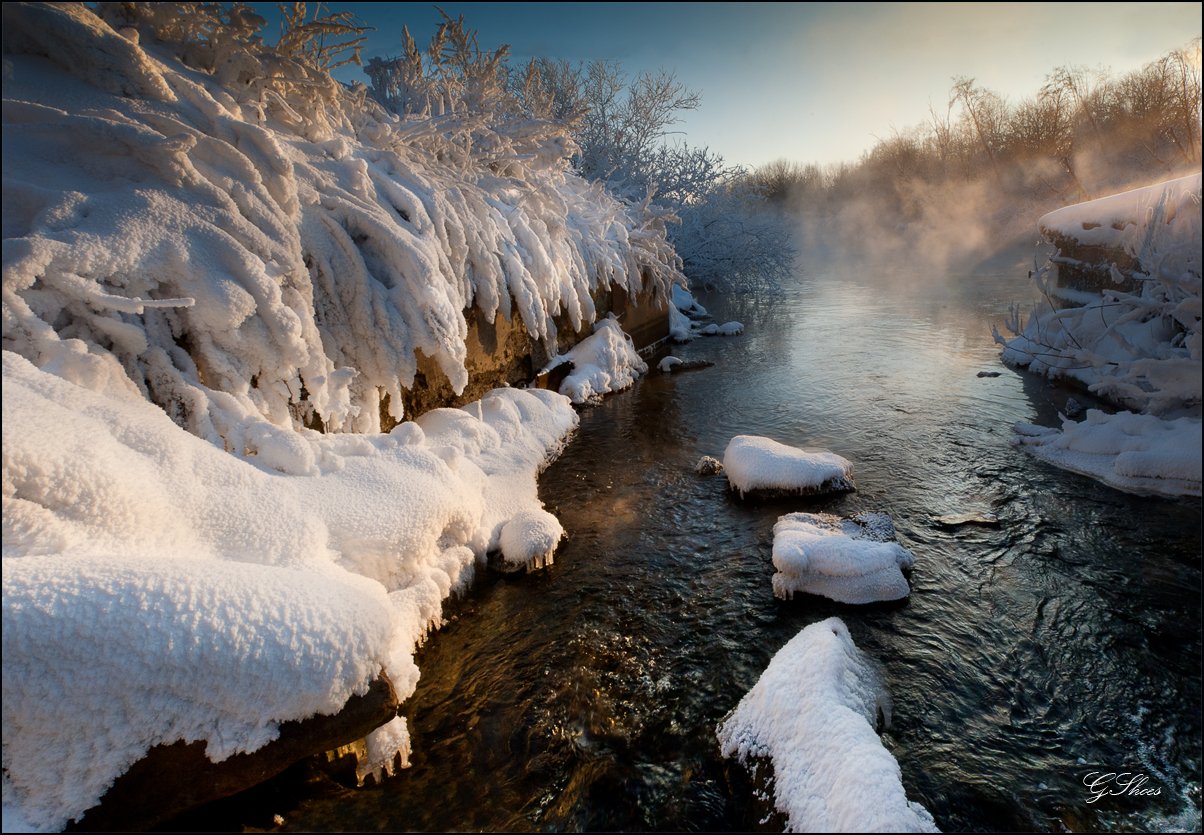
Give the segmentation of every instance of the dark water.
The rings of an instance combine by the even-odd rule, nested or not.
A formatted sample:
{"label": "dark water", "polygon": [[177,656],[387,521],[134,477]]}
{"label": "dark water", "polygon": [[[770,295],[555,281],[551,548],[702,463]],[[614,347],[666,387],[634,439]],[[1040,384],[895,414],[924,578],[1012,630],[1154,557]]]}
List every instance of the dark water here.
{"label": "dark water", "polygon": [[[1022,272],[916,287],[811,277],[778,301],[728,309],[710,299],[718,321],[736,317],[748,326],[743,337],[706,339],[673,349],[676,356],[714,360],[715,368],[674,375],[651,374],[634,388],[583,412],[578,437],[541,478],[541,496],[569,533],[551,570],[513,580],[486,580],[449,609],[453,620],[420,653],[421,684],[404,708],[414,740],[413,767],[383,785],[354,791],[313,777],[302,799],[278,790],[259,812],[283,815],[285,830],[674,830],[758,828],[762,813],[739,769],[719,759],[713,728],[757,679],[775,652],[807,624],[837,613],[860,647],[882,664],[894,701],[894,723],[882,739],[899,761],[908,795],[928,807],[943,830],[1200,829],[1200,501],[1133,497],[1036,461],[1009,446],[1010,426],[1017,420],[1054,424],[1067,392],[999,366],[988,328],[1031,291]],[[887,511],[917,559],[908,603],[849,608],[804,595],[786,603],[771,596],[771,529],[779,514],[799,509]],[[828,448],[854,461],[859,492],[834,499],[745,504],[728,494],[725,479],[692,473],[700,455],[720,456],[734,434],[761,434],[791,445]],[[1144,772],[1159,796],[1089,805],[1082,777],[1099,768]],[[932,517],[979,510],[998,514],[1000,527],[941,528]]]}

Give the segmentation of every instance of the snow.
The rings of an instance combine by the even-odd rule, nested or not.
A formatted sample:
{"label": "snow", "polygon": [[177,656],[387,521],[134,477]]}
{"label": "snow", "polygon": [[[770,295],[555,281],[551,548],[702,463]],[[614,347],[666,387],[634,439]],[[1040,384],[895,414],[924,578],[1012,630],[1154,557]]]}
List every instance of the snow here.
{"label": "snow", "polygon": [[760,436],[740,435],[732,438],[726,448],[722,463],[731,487],[740,492],[741,496],[754,491],[779,491],[805,494],[855,490],[852,475],[852,464],[844,458],[829,451],[806,451]]}
{"label": "snow", "polygon": [[744,325],[743,327],[742,323],[732,321],[721,325],[712,323],[700,328],[697,333],[704,336],[732,336],[742,334]]}
{"label": "snow", "polygon": [[[995,333],[1003,362],[1051,377],[1072,380],[1134,415],[1106,418],[1101,414],[1077,424],[1066,422],[1061,431],[1017,424],[1017,444],[1046,461],[1097,478],[1119,489],[1174,495],[1199,495],[1201,379],[1201,235],[1200,174],[1057,210],[1041,219],[1042,230],[1130,255],[1139,265],[1130,277],[1111,266],[1118,287],[1093,294],[1055,286],[1051,280],[1052,265],[1038,266],[1033,277],[1046,298],[1023,323],[1017,306],[1006,325],[1013,338]],[[1136,286],[1132,291],[1120,289],[1122,282]]]}
{"label": "snow", "polygon": [[679,358],[674,356],[666,356],[660,360],[657,366],[658,370],[663,373],[669,373],[673,367],[682,364],[683,361]]}
{"label": "snow", "polygon": [[1132,249],[1139,235],[1143,234],[1144,218],[1151,207],[1165,197],[1168,211],[1167,221],[1173,221],[1179,211],[1192,211],[1193,200],[1198,213],[1198,196],[1201,190],[1201,173],[1196,173],[1181,178],[1136,189],[1061,208],[1042,216],[1038,221],[1039,229],[1072,239],[1086,245],[1125,249]]}
{"label": "snow", "polygon": [[632,385],[639,376],[647,372],[647,365],[640,357],[631,339],[613,316],[594,323],[594,332],[540,372],[544,373],[565,362],[571,362],[574,368],[561,383],[559,391],[578,404],[594,400],[605,394],[622,390]]}
{"label": "snow", "polygon": [[1013,443],[1039,459],[1071,471],[1090,476],[1120,490],[1141,494],[1201,496],[1201,419],[1184,417],[1171,420],[1129,412],[1109,414],[1090,408],[1081,422],[1064,419],[1061,430],[1024,423],[1016,423]]}
{"label": "snow", "polygon": [[552,392],[498,389],[462,410],[438,410],[387,435],[357,436],[294,432],[289,475],[250,456],[237,457],[180,429],[164,412],[141,398],[105,396],[38,369],[22,357],[5,351],[3,400],[4,514],[3,684],[5,804],[39,828],[60,828],[95,803],[108,785],[154,744],[204,739],[211,759],[256,749],[275,737],[280,722],[336,711],[384,668],[402,699],[412,693],[419,675],[412,656],[428,631],[441,623],[441,602],[464,587],[514,519],[520,532],[558,524],[538,505],[536,474],[577,423],[569,400]]}
{"label": "snow", "polygon": [[708,311],[697,300],[689,290],[684,287],[674,284],[671,289],[671,298],[673,306],[682,313],[692,318],[699,319],[709,317]]}
{"label": "snow", "polygon": [[891,700],[877,670],[855,645],[844,623],[835,617],[807,626],[776,654],[755,685],[716,729],[722,754],[745,763],[755,759],[768,759],[772,763],[774,803],[787,819],[787,832],[937,832],[932,815],[920,804],[907,799],[898,762],[882,744],[874,728],[881,712],[888,727],[891,719]]}
{"label": "snow", "polygon": [[[112,781],[154,745],[199,739],[214,760],[256,749],[276,737],[280,722],[336,712],[384,670],[403,700],[417,685],[414,651],[442,618],[442,601],[466,588],[491,551],[528,568],[549,563],[563,530],[538,500],[536,477],[578,423],[569,399],[554,392],[499,389],[466,406],[403,420],[402,392],[414,384],[420,352],[461,392],[467,384],[465,311],[519,319],[532,338],[556,345],[557,321],[581,331],[597,317],[593,296],[612,290],[664,299],[683,278],[660,217],[570,173],[564,131],[546,122],[484,126],[465,115],[401,119],[300,59],[274,52],[230,25],[206,31],[207,5],[100,4],[113,26],[82,4],[6,4],[4,9],[3,278],[3,828],[60,829],[92,807]],[[587,384],[603,391],[644,370],[616,325],[600,323],[593,348],[609,380]],[[395,719],[367,740],[363,769],[387,772],[409,746],[405,722]]]}
{"label": "snow", "polygon": [[555,516],[542,509],[534,509],[518,513],[503,525],[500,535],[500,545],[505,561],[512,565],[523,566],[529,571],[552,565],[554,552],[559,541],[564,536],[564,530]]}
{"label": "snow", "polygon": [[821,595],[841,603],[856,604],[898,600],[909,596],[910,590],[901,570],[914,566],[914,555],[895,541],[894,527],[887,514],[864,512],[845,520],[826,514],[792,513],[780,517],[774,527],[772,558],[777,571],[772,579],[775,597],[790,599],[795,592]]}
{"label": "snow", "polygon": [[698,327],[687,316],[674,306],[670,306],[668,313],[669,319],[670,336],[673,341],[679,343],[689,342],[698,336]]}

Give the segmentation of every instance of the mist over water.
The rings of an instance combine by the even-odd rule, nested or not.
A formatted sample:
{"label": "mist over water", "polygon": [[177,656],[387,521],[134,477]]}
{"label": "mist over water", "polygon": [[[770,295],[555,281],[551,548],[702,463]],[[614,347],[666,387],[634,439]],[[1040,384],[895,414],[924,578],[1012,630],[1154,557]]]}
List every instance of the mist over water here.
{"label": "mist over water", "polygon": [[[264,825],[279,812],[287,829],[500,830],[781,829],[740,767],[719,759],[714,727],[752,686],[775,652],[806,625],[835,614],[845,619],[858,646],[881,665],[894,699],[894,722],[882,739],[899,761],[908,796],[929,808],[944,831],[1199,828],[1200,502],[1133,497],[1035,461],[1009,445],[1010,426],[1018,420],[1053,424],[1069,392],[1000,366],[989,326],[1032,292],[1024,271],[908,283],[902,275],[827,274],[811,269],[775,301],[704,299],[718,320],[737,319],[749,326],[743,337],[706,339],[672,349],[677,357],[713,360],[715,368],[674,375],[651,374],[629,390],[583,412],[578,437],[541,478],[540,495],[569,532],[550,570],[514,579],[486,578],[450,610],[451,620],[421,651],[419,691],[402,707],[414,738],[413,767],[381,785],[355,791],[311,775],[260,793],[260,806],[229,812],[221,826]],[[917,561],[906,603],[851,608],[806,595],[786,603],[771,596],[771,529],[779,514],[803,509],[831,512],[887,511]],[[725,479],[692,473],[700,455],[721,456],[728,439],[746,432],[796,445],[830,449],[854,461],[858,493],[826,499],[746,504],[727,491]],[[1082,775],[1100,767],[1143,771],[1161,789],[1158,797],[1089,805]],[[996,513],[1000,527],[943,527],[934,518],[973,510]]]}

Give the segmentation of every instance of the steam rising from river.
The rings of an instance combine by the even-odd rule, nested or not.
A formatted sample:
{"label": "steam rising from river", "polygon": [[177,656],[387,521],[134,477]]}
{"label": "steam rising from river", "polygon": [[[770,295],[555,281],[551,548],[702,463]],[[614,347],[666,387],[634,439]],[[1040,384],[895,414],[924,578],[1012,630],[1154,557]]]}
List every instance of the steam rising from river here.
{"label": "steam rising from river", "polygon": [[804,274],[843,273],[862,281],[904,281],[926,286],[971,274],[1022,273],[1051,248],[1042,242],[1037,223],[1042,215],[1060,207],[1168,179],[1185,173],[1179,171],[1138,176],[1127,172],[1102,155],[1082,153],[1073,159],[1077,182],[1055,161],[1046,159],[987,168],[971,179],[952,177],[935,183],[913,175],[871,178],[865,165],[853,172],[858,184],[831,190],[827,199],[796,199],[800,261]]}

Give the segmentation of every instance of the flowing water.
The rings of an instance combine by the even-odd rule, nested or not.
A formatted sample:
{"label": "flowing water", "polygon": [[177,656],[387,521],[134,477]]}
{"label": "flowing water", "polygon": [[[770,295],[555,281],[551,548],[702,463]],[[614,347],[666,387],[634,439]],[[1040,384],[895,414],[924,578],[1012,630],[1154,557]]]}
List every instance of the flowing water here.
{"label": "flowing water", "polygon": [[[704,339],[673,349],[678,357],[714,360],[714,368],[667,376],[653,371],[633,388],[583,412],[577,438],[540,479],[541,496],[569,532],[550,570],[513,579],[486,578],[448,610],[451,620],[421,651],[419,691],[402,707],[413,737],[412,767],[384,784],[356,790],[310,775],[304,793],[261,795],[262,812],[282,814],[286,830],[675,830],[780,828],[739,768],[719,758],[714,727],[753,685],[776,651],[806,625],[835,614],[845,620],[858,646],[881,664],[894,701],[894,721],[882,740],[899,762],[908,796],[928,807],[943,830],[1200,829],[1200,501],[1134,497],[1038,462],[1008,444],[1016,420],[1055,425],[1068,392],[999,365],[989,326],[1033,291],[1020,275],[968,276],[917,286],[901,281],[873,285],[854,278],[806,277],[782,298],[727,309],[710,299],[718,321],[739,317],[748,327],[741,337]],[[770,592],[772,527],[779,514],[804,509],[846,514],[861,510],[886,510],[917,559],[906,603],[852,608],[805,595],[779,602]],[[694,475],[700,455],[719,456],[733,434],[761,434],[791,445],[829,448],[854,462],[858,492],[835,498],[746,503],[727,491],[725,478]],[[1098,770],[1143,772],[1157,795],[1089,804],[1083,775]],[[999,526],[942,527],[933,518],[978,510],[998,514]]]}

